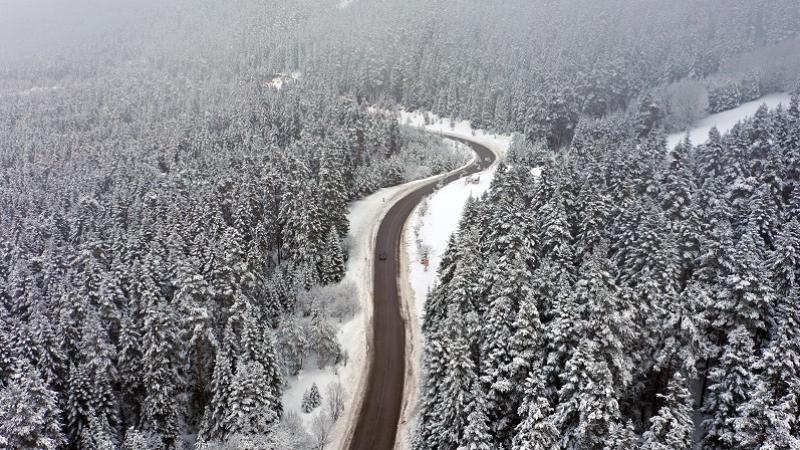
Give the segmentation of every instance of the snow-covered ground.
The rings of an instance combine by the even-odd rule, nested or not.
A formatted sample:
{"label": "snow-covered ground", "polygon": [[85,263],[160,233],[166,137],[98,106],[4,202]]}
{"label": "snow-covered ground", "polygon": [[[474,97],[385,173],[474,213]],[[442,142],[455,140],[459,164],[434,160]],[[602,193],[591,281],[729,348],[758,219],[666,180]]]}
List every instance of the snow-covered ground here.
{"label": "snow-covered ground", "polygon": [[[712,127],[716,126],[720,133],[724,135],[739,121],[754,114],[762,104],[766,104],[770,108],[774,108],[781,104],[788,108],[790,101],[791,95],[787,93],[771,94],[763,97],[755,101],[743,104],[736,108],[716,114],[711,115],[695,123],[689,131],[691,142],[696,145],[705,142]],[[668,136],[668,148],[672,149],[685,137],[686,133],[677,133]]]}
{"label": "snow-covered ground", "polygon": [[[301,405],[303,395],[315,382],[322,396],[324,405],[327,385],[337,381],[341,382],[349,399],[353,379],[357,382],[358,361],[350,359],[345,366],[331,367],[329,366],[323,369],[316,369],[316,365],[312,362],[308,363],[304,369],[295,377],[289,380],[289,387],[284,390],[282,401],[284,411],[293,411],[299,414],[307,429],[310,429],[311,420],[324,410],[320,407],[308,414],[303,413]],[[337,338],[344,353],[350,357],[358,354],[358,349],[354,348],[363,332],[362,325],[364,312],[360,312],[351,319],[341,325],[337,331]],[[341,427],[338,422],[334,427]],[[346,408],[351,405],[348,401]]]}
{"label": "snow-covered ground", "polygon": [[[480,184],[467,184],[462,180],[457,180],[443,187],[430,196],[417,207],[405,225],[403,235],[404,244],[401,248],[401,273],[400,293],[404,317],[409,325],[406,351],[408,362],[407,366],[405,399],[397,439],[396,450],[410,449],[409,440],[414,428],[418,411],[422,346],[421,323],[427,293],[436,281],[436,274],[449,237],[456,229],[466,202],[470,196],[477,197],[487,190],[494,175],[494,166],[481,173]],[[425,126],[422,114],[401,112],[400,119],[402,123],[425,128],[426,130],[448,136],[465,138],[485,145],[497,154],[499,162],[510,145],[511,136],[487,134],[480,130],[473,131],[468,121],[456,122],[452,128],[449,119],[442,120],[430,114],[429,125]],[[427,269],[421,264],[422,256],[421,251],[428,251],[429,265]]]}
{"label": "snow-covered ground", "polygon": [[[424,302],[427,292],[434,284],[439,266],[450,236],[456,229],[466,202],[470,196],[479,197],[487,190],[494,176],[494,169],[481,174],[480,184],[467,184],[460,179],[445,186],[427,199],[425,207],[416,208],[404,234],[407,256],[410,263],[408,275],[415,299],[413,311],[419,319],[423,316]],[[422,263],[423,251],[428,251],[429,266],[426,270]],[[414,234],[417,229],[418,235]]]}

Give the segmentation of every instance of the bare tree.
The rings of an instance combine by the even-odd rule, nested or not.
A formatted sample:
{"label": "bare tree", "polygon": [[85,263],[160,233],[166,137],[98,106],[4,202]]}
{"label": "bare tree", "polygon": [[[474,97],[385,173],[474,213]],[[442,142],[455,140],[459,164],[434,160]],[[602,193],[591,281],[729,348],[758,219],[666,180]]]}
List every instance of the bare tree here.
{"label": "bare tree", "polygon": [[312,438],[312,448],[315,450],[323,450],[326,445],[330,443],[333,424],[333,421],[327,411],[323,410],[313,418],[310,426],[311,430],[310,430]]}
{"label": "bare tree", "polygon": [[332,422],[337,422],[345,408],[345,392],[342,383],[338,381],[333,381],[326,386],[325,404],[327,411],[330,415]]}
{"label": "bare tree", "polygon": [[668,106],[667,127],[673,131],[683,131],[691,125],[692,123],[706,115],[709,103],[708,93],[705,87],[701,82],[692,80],[686,80],[673,84],[667,88],[667,98]]}

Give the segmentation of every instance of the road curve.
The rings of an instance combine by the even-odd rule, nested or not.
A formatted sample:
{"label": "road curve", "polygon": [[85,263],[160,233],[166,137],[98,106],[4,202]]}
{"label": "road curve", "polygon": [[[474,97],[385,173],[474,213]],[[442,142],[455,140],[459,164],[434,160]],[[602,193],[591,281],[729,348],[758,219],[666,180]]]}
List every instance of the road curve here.
{"label": "road curve", "polygon": [[[349,450],[390,450],[394,448],[403,399],[406,356],[405,351],[405,322],[401,316],[398,290],[399,264],[398,259],[401,233],[407,218],[422,198],[432,193],[440,179],[436,179],[409,193],[390,208],[379,226],[374,254],[374,276],[372,352],[364,394],[354,431],[349,444]],[[495,161],[496,154],[483,145],[459,138],[450,138],[470,146],[478,156],[474,164],[444,179],[445,184],[455,180],[464,174],[474,174]],[[380,251],[387,251],[387,260],[379,260]]]}

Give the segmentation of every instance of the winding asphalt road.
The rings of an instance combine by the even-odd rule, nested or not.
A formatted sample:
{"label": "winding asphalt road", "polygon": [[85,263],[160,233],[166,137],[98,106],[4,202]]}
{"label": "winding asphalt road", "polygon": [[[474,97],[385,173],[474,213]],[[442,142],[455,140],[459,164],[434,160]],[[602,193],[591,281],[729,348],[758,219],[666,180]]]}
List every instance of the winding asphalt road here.
{"label": "winding asphalt road", "polygon": [[[405,368],[405,322],[401,316],[398,290],[399,264],[398,259],[401,233],[407,218],[422,198],[432,193],[440,178],[420,187],[408,194],[391,207],[379,227],[374,258],[374,302],[372,354],[364,397],[349,448],[353,450],[390,450],[394,448],[403,399]],[[474,174],[495,161],[495,154],[485,146],[467,140],[452,138],[471,147],[478,156],[475,163],[467,168],[445,178],[445,184],[455,180],[464,174]],[[387,260],[379,260],[380,251],[387,251]]]}

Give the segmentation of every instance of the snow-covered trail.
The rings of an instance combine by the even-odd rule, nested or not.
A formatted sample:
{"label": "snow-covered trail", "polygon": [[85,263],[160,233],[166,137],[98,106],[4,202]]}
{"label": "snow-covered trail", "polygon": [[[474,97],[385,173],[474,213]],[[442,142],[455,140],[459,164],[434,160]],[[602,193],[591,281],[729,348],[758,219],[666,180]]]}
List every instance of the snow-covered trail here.
{"label": "snow-covered trail", "polygon": [[[735,124],[743,119],[754,115],[761,105],[765,104],[770,108],[774,108],[781,104],[787,108],[791,99],[791,95],[787,93],[781,93],[779,94],[771,94],[754,101],[743,104],[736,108],[726,111],[708,116],[695,123],[688,133],[693,144],[696,145],[705,142],[712,127],[717,127],[718,131],[723,135],[732,129]],[[685,137],[687,133],[676,133],[668,136],[667,141],[668,149],[672,149]]]}

